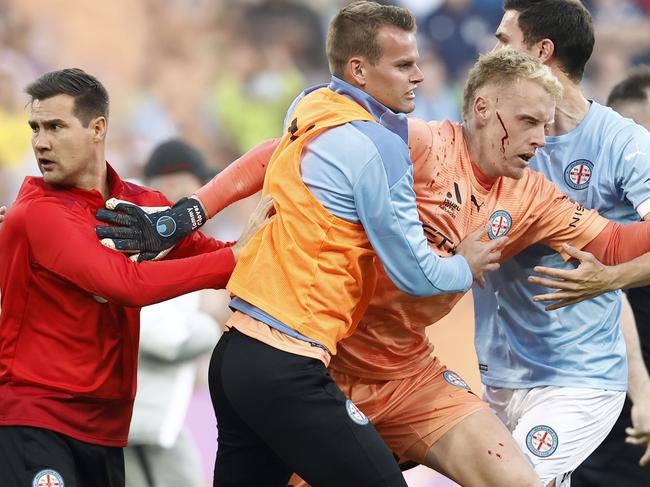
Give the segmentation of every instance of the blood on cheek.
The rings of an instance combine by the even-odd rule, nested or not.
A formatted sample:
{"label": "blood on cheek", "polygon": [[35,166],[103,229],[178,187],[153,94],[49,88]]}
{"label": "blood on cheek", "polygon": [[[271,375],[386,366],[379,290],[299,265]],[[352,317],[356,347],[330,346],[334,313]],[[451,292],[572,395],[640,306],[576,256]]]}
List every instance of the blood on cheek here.
{"label": "blood on cheek", "polygon": [[501,139],[501,151],[504,155],[505,153],[505,144],[508,138],[509,138],[509,134],[507,129],[499,113],[497,112],[496,111],[496,115],[501,125],[504,132],[504,136]]}

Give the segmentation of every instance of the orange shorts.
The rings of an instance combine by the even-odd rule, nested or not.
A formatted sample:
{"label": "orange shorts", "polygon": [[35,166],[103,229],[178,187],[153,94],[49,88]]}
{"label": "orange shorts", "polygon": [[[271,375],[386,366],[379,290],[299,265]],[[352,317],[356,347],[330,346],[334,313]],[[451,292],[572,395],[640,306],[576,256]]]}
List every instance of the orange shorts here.
{"label": "orange shorts", "polygon": [[435,358],[425,369],[417,375],[398,380],[384,381],[362,379],[332,370],[329,371],[332,377],[349,399],[368,416],[390,449],[399,456],[400,462],[409,461],[424,463],[427,451],[448,431],[462,420],[476,411],[489,408],[488,404],[472,393],[465,381],[457,374],[449,370]]}
{"label": "orange shorts", "polygon": [[[467,417],[478,410],[489,409],[489,405],[472,393],[467,384],[459,375],[447,369],[436,357],[429,364],[420,374],[402,379],[386,381],[363,379],[330,369],[329,373],[344,393],[363,412],[367,415],[388,446],[399,458],[399,462],[413,461],[425,465],[426,453],[444,434]],[[295,474],[288,485],[296,487],[309,487]]]}

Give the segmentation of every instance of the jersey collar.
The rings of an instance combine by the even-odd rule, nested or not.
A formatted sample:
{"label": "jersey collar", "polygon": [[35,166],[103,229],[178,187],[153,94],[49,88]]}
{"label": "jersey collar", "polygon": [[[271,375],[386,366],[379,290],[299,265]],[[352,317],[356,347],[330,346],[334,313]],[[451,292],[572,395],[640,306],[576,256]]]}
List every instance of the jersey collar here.
{"label": "jersey collar", "polygon": [[402,113],[397,114],[362,90],[333,75],[329,87],[333,91],[349,98],[359,104],[373,116],[378,123],[399,136],[408,145],[408,129],[407,116]]}

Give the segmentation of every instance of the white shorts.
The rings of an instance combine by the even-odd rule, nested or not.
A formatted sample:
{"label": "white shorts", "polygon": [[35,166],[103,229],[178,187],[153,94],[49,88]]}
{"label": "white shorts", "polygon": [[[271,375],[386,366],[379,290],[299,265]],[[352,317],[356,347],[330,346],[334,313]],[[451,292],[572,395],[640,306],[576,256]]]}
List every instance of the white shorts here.
{"label": "white shorts", "polygon": [[529,460],[545,485],[556,479],[555,487],[570,487],[570,475],[598,446],[608,434],[619,416],[627,392],[596,389],[546,386],[529,389],[505,389],[486,386],[484,392],[484,398],[512,433],[515,440]]}

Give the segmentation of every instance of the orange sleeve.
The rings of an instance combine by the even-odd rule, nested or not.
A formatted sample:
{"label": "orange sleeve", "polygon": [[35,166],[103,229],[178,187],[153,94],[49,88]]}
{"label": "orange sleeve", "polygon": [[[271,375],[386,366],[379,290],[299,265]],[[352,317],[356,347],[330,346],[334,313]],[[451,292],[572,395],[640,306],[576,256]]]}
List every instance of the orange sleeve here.
{"label": "orange sleeve", "polygon": [[265,174],[268,163],[279,144],[280,139],[271,139],[257,145],[229,165],[195,193],[205,209],[210,219],[224,208],[237,201],[256,193],[262,189]]}
{"label": "orange sleeve", "polygon": [[530,171],[529,183],[519,187],[517,194],[510,195],[510,199],[516,199],[524,215],[525,223],[520,228],[518,237],[514,243],[516,248],[514,254],[531,245],[537,243],[547,245],[561,254],[566,261],[571,257],[563,249],[562,244],[567,243],[577,248],[581,249],[595,238],[609,222],[596,211],[585,207],[573,201],[540,173]]}
{"label": "orange sleeve", "polygon": [[616,265],[633,259],[650,251],[650,221],[646,221],[629,224],[620,224],[610,221],[607,225],[593,240],[583,247],[583,250],[591,253],[599,260],[606,265]]}

